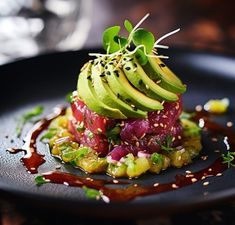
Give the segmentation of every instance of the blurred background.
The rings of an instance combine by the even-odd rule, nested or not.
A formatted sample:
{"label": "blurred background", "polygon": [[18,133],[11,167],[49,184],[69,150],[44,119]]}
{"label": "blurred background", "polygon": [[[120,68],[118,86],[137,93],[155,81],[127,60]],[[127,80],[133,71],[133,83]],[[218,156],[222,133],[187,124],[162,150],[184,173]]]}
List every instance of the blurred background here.
{"label": "blurred background", "polygon": [[231,0],[155,0],[127,0],[123,1],[115,0],[0,0],[0,65],[20,58],[28,57],[47,52],[74,50],[82,48],[88,48],[100,46],[101,44],[102,31],[108,26],[119,24],[120,26],[126,17],[135,24],[148,12],[151,14],[149,19],[145,22],[144,26],[151,31],[158,37],[177,28],[181,28],[181,32],[163,41],[171,46],[175,46],[202,49],[220,52],[235,53],[235,2]]}
{"label": "blurred background", "polygon": [[144,26],[151,31],[158,37],[177,28],[181,28],[181,32],[164,41],[172,46],[177,46],[210,50],[214,51],[235,53],[235,3],[231,0],[143,0],[126,0],[122,2],[118,0],[0,0],[0,65],[23,57],[28,57],[47,52],[73,50],[96,47],[101,45],[101,39],[102,31],[108,26],[120,24],[127,18],[135,24],[147,13],[151,14],[150,18],[145,22]]}

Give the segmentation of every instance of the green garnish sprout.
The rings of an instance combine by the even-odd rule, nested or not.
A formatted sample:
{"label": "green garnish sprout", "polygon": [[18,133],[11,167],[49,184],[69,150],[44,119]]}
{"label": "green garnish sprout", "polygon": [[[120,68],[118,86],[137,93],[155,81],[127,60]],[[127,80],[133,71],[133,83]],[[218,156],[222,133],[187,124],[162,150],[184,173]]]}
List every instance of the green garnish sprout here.
{"label": "green garnish sprout", "polygon": [[160,145],[161,149],[169,153],[170,152],[174,150],[175,149],[171,147],[171,145],[173,141],[173,137],[171,135],[167,135],[165,139],[162,143],[159,141],[157,141],[157,144]]}
{"label": "green garnish sprout", "polygon": [[42,114],[44,109],[43,106],[36,106],[34,109],[22,115],[22,117],[20,118],[16,128],[16,133],[18,138],[21,135],[23,127],[27,122],[32,122],[32,120],[33,118]]}
{"label": "green garnish sprout", "polygon": [[227,153],[223,154],[222,155],[223,161],[221,162],[228,165],[228,168],[233,167],[235,167],[234,158],[235,160],[234,156],[235,158],[235,152],[227,151]]}
{"label": "green garnish sprout", "polygon": [[[121,27],[119,26],[113,26],[106,29],[103,33],[103,47],[106,51],[106,54],[92,53],[88,54],[91,56],[101,57],[106,56],[113,57],[118,56],[122,56],[126,57],[131,55],[135,55],[141,65],[145,65],[147,62],[147,57],[164,58],[170,58],[167,56],[159,55],[156,49],[159,48],[166,49],[170,48],[168,46],[159,44],[162,40],[173,34],[177,33],[181,29],[177,29],[173,31],[168,33],[156,40],[153,34],[145,29],[141,28],[140,29],[140,25],[148,18],[150,14],[146,14],[134,27],[129,20],[124,20],[124,26],[126,30],[129,34],[127,38],[119,35]],[[134,47],[134,49],[131,48]]]}

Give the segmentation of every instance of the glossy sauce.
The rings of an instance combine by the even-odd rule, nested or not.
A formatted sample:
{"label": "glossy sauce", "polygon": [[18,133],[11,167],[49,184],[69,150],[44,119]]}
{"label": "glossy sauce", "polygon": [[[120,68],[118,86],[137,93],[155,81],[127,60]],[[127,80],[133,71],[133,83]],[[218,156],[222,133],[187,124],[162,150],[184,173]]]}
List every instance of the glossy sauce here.
{"label": "glossy sauce", "polygon": [[[145,196],[169,191],[184,187],[205,179],[212,176],[219,176],[228,168],[227,165],[222,162],[224,160],[220,156],[214,163],[206,168],[196,172],[176,175],[175,179],[168,183],[153,184],[149,186],[127,185],[122,188],[118,188],[108,187],[107,184],[125,184],[122,182],[118,182],[112,179],[102,180],[82,177],[67,173],[55,171],[49,172],[41,175],[47,182],[59,184],[63,184],[76,187],[80,187],[85,186],[89,188],[93,188],[101,191],[103,195],[111,201],[122,202],[131,200],[139,196]],[[26,138],[26,141],[22,149],[14,149],[15,153],[20,151],[24,151],[25,155],[22,160],[26,168],[32,173],[36,173],[39,166],[44,162],[43,156],[37,153],[35,142],[37,138],[42,131],[47,128],[51,121],[58,116],[64,114],[64,109],[56,109],[58,110],[36,124],[34,126],[28,134]],[[227,145],[227,150],[231,149],[235,150],[235,134],[230,128],[222,126],[210,120],[211,114],[204,111],[197,112],[193,119],[196,123],[202,121],[204,129],[209,131],[211,135],[215,136],[222,135],[226,137]]]}
{"label": "glossy sauce", "polygon": [[24,144],[20,149],[16,148],[10,148],[6,150],[11,154],[15,154],[23,151],[24,155],[21,159],[21,160],[23,164],[26,168],[28,172],[34,174],[38,172],[38,167],[45,162],[44,155],[42,155],[37,152],[36,141],[38,137],[41,133],[43,130],[47,129],[51,121],[57,117],[61,115],[65,114],[65,108],[59,107],[55,107],[52,113],[46,117],[35,124],[30,130],[27,134],[24,140]]}

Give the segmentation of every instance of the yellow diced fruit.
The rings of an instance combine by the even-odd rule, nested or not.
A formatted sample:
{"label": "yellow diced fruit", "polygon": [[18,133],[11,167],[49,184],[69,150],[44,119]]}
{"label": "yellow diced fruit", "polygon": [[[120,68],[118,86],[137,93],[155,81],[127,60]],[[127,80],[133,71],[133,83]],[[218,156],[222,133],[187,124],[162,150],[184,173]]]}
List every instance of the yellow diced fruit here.
{"label": "yellow diced fruit", "polygon": [[223,98],[225,99],[214,99],[210,100],[204,105],[204,109],[209,112],[217,114],[222,114],[226,112],[228,108],[229,104],[229,99],[227,98]]}
{"label": "yellow diced fruit", "polygon": [[139,158],[138,158],[132,162],[128,163],[127,166],[127,173],[128,177],[132,178],[137,177],[144,173],[150,169],[150,164],[148,159],[143,157]]}
{"label": "yellow diced fruit", "polygon": [[102,158],[98,157],[98,155],[93,152],[89,152],[88,154],[83,157],[79,158],[76,160],[75,161],[76,165],[83,169],[85,171],[89,173],[101,173],[106,171],[108,164],[106,158]]}
{"label": "yellow diced fruit", "polygon": [[185,165],[189,164],[191,162],[191,158],[189,152],[184,149],[180,150],[178,150],[173,152],[168,155],[171,161],[171,165],[175,167],[180,168]]}
{"label": "yellow diced fruit", "polygon": [[122,177],[127,177],[127,172],[126,174],[127,167],[128,166],[123,163],[119,164],[121,165],[109,164],[107,169],[107,173],[113,177],[117,178]]}
{"label": "yellow diced fruit", "polygon": [[68,126],[68,119],[66,115],[64,116],[60,116],[56,118],[53,120],[52,121],[49,127],[50,128],[62,128],[66,129]]}
{"label": "yellow diced fruit", "polygon": [[200,152],[202,148],[201,139],[201,137],[199,136],[193,136],[195,137],[185,138],[183,144],[183,145],[186,150],[187,151],[188,151],[191,158],[195,158]]}

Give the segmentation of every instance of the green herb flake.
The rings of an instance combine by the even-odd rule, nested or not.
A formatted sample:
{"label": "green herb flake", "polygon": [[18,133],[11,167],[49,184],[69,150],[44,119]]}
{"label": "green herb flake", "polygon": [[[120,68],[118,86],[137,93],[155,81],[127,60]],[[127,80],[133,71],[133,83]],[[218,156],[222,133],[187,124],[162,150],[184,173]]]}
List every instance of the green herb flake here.
{"label": "green herb flake", "polygon": [[88,130],[87,135],[91,140],[94,136],[94,135],[91,131],[89,131]]}
{"label": "green herb flake", "polygon": [[156,141],[159,146],[160,144],[161,149],[169,153],[170,152],[174,150],[175,149],[171,147],[171,145],[173,141],[173,137],[171,135],[167,135],[164,141],[163,142],[162,144],[160,141]]}
{"label": "green herb flake", "polygon": [[67,93],[66,97],[66,101],[70,103],[74,102],[73,101],[73,97],[72,92],[68,92],[70,93]]}
{"label": "green herb flake", "polygon": [[23,127],[27,122],[32,122],[32,120],[33,118],[42,114],[44,109],[43,106],[36,106],[34,109],[24,114],[23,114],[18,123],[16,129],[16,133],[18,137],[21,135]]}
{"label": "green herb flake", "polygon": [[161,154],[157,153],[153,153],[151,156],[151,159],[154,164],[162,164],[163,162],[163,156]]}
{"label": "green herb flake", "polygon": [[233,167],[235,167],[234,158],[235,160],[234,156],[235,158],[235,152],[228,151],[227,153],[223,154],[222,155],[223,160],[222,163],[227,164],[228,168]]}
{"label": "green herb flake", "polygon": [[180,116],[180,119],[189,119],[195,116],[195,112],[190,113],[183,111]]}
{"label": "green herb flake", "polygon": [[56,128],[49,128],[47,132],[40,138],[40,141],[44,141],[46,139],[50,139],[56,135],[58,131],[58,129]]}
{"label": "green herb flake", "polygon": [[84,191],[86,197],[90,199],[100,199],[101,195],[101,192],[98,190],[86,187],[87,186],[83,186],[82,188]]}
{"label": "green herb flake", "polygon": [[50,181],[45,179],[43,176],[39,175],[40,176],[35,177],[35,181],[38,186],[45,184],[50,182]]}

